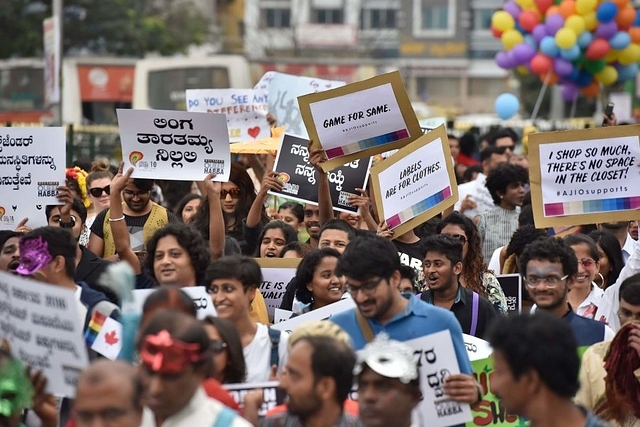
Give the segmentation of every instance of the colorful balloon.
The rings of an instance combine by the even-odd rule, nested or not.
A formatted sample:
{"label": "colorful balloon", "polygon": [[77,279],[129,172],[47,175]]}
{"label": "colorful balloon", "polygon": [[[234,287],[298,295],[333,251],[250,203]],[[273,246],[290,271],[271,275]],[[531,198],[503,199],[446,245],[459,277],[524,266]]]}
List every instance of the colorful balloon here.
{"label": "colorful balloon", "polygon": [[513,48],[512,53],[516,63],[520,65],[526,64],[530,62],[532,58],[536,55],[536,49],[533,47],[525,43],[523,43],[518,45]]}
{"label": "colorful balloon", "polygon": [[546,37],[541,40],[539,50],[546,55],[551,57],[555,57],[559,55],[560,51],[555,38],[551,36]]}
{"label": "colorful balloon", "polygon": [[543,38],[549,35],[547,32],[546,25],[544,24],[539,24],[533,29],[532,34],[532,35],[534,39],[537,43],[540,43]]}
{"label": "colorful balloon", "polygon": [[505,69],[509,69],[513,67],[513,62],[508,52],[503,51],[499,51],[495,56],[495,60],[497,65],[502,68]]}
{"label": "colorful balloon", "polygon": [[591,60],[584,62],[584,66],[587,71],[593,75],[595,75],[603,71],[607,67],[606,63],[604,59],[600,59],[598,60]]}
{"label": "colorful balloon", "polygon": [[618,71],[618,80],[624,82],[622,81],[627,81],[635,78],[638,71],[638,63],[634,63],[629,65],[619,65],[616,67]]}
{"label": "colorful balloon", "polygon": [[605,85],[611,85],[617,81],[618,77],[618,73],[615,67],[611,66],[606,66],[605,68],[594,76],[596,80]]}
{"label": "colorful balloon", "polygon": [[576,45],[575,45],[568,49],[562,49],[560,52],[561,57],[565,59],[570,61],[574,61],[580,57],[581,52],[580,48]]}
{"label": "colorful balloon", "polygon": [[561,15],[555,14],[557,15],[552,15],[548,17],[545,23],[545,27],[548,35],[555,35],[564,25],[564,19]]}
{"label": "colorful balloon", "polygon": [[598,81],[592,80],[591,82],[580,90],[581,94],[586,97],[597,97],[600,91],[600,85]]}
{"label": "colorful balloon", "polygon": [[518,98],[514,95],[510,93],[503,93],[496,98],[494,106],[496,112],[499,117],[503,120],[507,120],[512,117],[518,112],[520,104]]}
{"label": "colorful balloon", "polygon": [[568,18],[576,13],[576,2],[573,0],[563,0],[559,5],[560,10],[560,14],[566,19],[568,19]]}
{"label": "colorful balloon", "polygon": [[614,3],[607,1],[599,5],[597,9],[596,14],[598,21],[602,23],[606,23],[610,22],[614,20],[618,12],[618,7]]}
{"label": "colorful balloon", "polygon": [[597,28],[595,33],[596,37],[608,39],[612,37],[618,32],[618,28],[617,24],[613,21],[606,23],[600,23]]}
{"label": "colorful balloon", "polygon": [[586,27],[585,21],[583,17],[578,15],[572,15],[566,19],[565,24],[565,28],[571,29],[576,35],[582,34]]}
{"label": "colorful balloon", "polygon": [[564,100],[568,102],[574,101],[574,100],[578,98],[580,90],[579,89],[575,84],[569,83],[565,83],[562,88],[561,90],[561,94]]}
{"label": "colorful balloon", "polygon": [[545,74],[549,72],[552,68],[553,62],[551,58],[543,54],[536,54],[532,59],[530,63],[531,69],[534,73],[539,74]]}
{"label": "colorful balloon", "polygon": [[564,49],[568,49],[577,43],[577,37],[575,32],[568,28],[562,28],[557,32],[555,36],[555,40],[559,48]]}
{"label": "colorful balloon", "polygon": [[594,11],[597,4],[597,0],[576,0],[576,10],[578,14],[584,15],[590,12]]}
{"label": "colorful balloon", "polygon": [[533,11],[528,10],[522,12],[519,17],[518,21],[521,27],[528,32],[530,32],[540,23],[540,19],[538,14]]}
{"label": "colorful balloon", "polygon": [[524,39],[523,35],[518,30],[512,29],[504,32],[501,38],[503,45],[506,50],[510,50],[518,44],[523,43]]}
{"label": "colorful balloon", "polygon": [[628,33],[631,39],[631,42],[636,43],[640,43],[640,27],[633,27],[629,29]]}
{"label": "colorful balloon", "polygon": [[585,49],[590,45],[593,39],[593,34],[588,31],[584,31],[578,36],[577,43],[577,44],[580,48]]}
{"label": "colorful balloon", "polygon": [[611,47],[607,41],[603,39],[597,38],[589,45],[585,53],[586,58],[593,60],[602,58],[606,56],[609,51]]}
{"label": "colorful balloon", "polygon": [[615,19],[616,22],[620,28],[628,29],[636,20],[637,14],[636,10],[632,7],[626,7],[624,8],[620,8],[617,15]]}
{"label": "colorful balloon", "polygon": [[585,26],[587,30],[591,31],[595,30],[598,26],[599,23],[597,19],[595,11],[592,11],[582,16],[584,17],[585,22]]}
{"label": "colorful balloon", "polygon": [[501,10],[494,13],[492,17],[492,26],[499,30],[504,32],[504,31],[512,29],[515,27],[515,21],[512,15],[505,11]]}
{"label": "colorful balloon", "polygon": [[614,35],[609,41],[609,43],[612,49],[616,49],[620,50],[626,48],[631,42],[631,38],[628,32],[620,31]]}
{"label": "colorful balloon", "polygon": [[554,69],[555,73],[562,77],[567,76],[571,74],[574,68],[571,62],[566,60],[562,58],[554,58]]}
{"label": "colorful balloon", "polygon": [[623,65],[629,65],[640,61],[640,45],[632,43],[620,52],[618,58],[619,63]]}
{"label": "colorful balloon", "polygon": [[535,4],[539,12],[543,14],[547,11],[547,9],[553,5],[553,0],[534,0]]}
{"label": "colorful balloon", "polygon": [[512,0],[505,3],[504,7],[503,5],[503,10],[509,13],[515,20],[519,19],[520,14],[521,15],[522,11],[521,7],[515,3],[516,2]]}

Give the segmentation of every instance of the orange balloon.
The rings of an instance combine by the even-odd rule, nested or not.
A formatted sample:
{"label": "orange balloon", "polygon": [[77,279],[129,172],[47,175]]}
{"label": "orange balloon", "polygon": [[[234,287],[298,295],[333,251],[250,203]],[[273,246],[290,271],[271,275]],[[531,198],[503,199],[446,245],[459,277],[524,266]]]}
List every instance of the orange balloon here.
{"label": "orange balloon", "polygon": [[598,82],[594,80],[587,86],[581,89],[581,94],[587,97],[597,97],[600,91],[600,86]]}
{"label": "orange balloon", "polygon": [[559,4],[560,13],[565,19],[572,15],[576,14],[576,4],[574,0],[564,0]]}
{"label": "orange balloon", "polygon": [[618,8],[618,10],[622,10],[625,8],[629,6],[629,0],[608,0],[614,3]]}
{"label": "orange balloon", "polygon": [[620,10],[616,16],[615,20],[619,27],[623,29],[628,29],[632,25],[636,18],[637,13],[635,9],[631,7],[626,7]]}
{"label": "orange balloon", "polygon": [[[558,83],[559,79],[559,77],[555,72],[551,71],[548,77],[547,83],[550,85],[554,85]],[[542,83],[544,83],[547,78],[547,73],[542,73],[538,75]]]}
{"label": "orange balloon", "polygon": [[554,14],[561,14],[560,7],[556,5],[553,5],[549,7],[545,13],[545,16],[548,17]]}
{"label": "orange balloon", "polygon": [[633,43],[640,43],[640,27],[633,27],[628,30],[628,32],[629,34]]}

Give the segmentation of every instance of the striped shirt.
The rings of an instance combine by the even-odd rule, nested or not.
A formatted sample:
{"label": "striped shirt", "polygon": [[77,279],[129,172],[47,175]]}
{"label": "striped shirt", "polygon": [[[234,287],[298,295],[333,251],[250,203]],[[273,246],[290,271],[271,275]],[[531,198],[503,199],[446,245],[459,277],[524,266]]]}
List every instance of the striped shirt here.
{"label": "striped shirt", "polygon": [[481,214],[478,224],[478,230],[482,243],[482,247],[483,255],[485,260],[490,260],[493,253],[499,247],[508,245],[513,234],[517,228],[520,209],[507,210],[498,206],[488,211]]}

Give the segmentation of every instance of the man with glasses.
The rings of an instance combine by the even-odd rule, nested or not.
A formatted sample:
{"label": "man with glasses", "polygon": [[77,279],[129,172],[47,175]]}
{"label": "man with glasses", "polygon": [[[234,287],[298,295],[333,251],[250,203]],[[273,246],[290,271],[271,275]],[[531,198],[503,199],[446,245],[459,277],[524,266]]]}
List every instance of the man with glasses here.
{"label": "man with glasses", "polygon": [[450,332],[461,374],[449,376],[444,387],[445,393],[455,401],[474,404],[480,401],[482,392],[471,374],[472,370],[463,340],[461,326],[451,312],[425,303],[414,295],[399,292],[401,278],[400,269],[401,263],[395,247],[389,240],[375,236],[365,236],[357,238],[348,245],[337,265],[336,272],[339,276],[344,276],[348,291],[356,304],[356,308],[332,316],[330,320],[342,327],[351,337],[356,350],[360,350],[380,332],[386,332],[390,338],[399,341],[406,341],[445,330]]}
{"label": "man with glasses", "polygon": [[606,324],[579,316],[574,312],[568,301],[569,285],[574,279],[578,271],[578,263],[575,253],[563,240],[550,237],[536,240],[526,248],[520,257],[520,271],[523,276],[529,295],[537,306],[537,310],[544,311],[568,322],[572,328],[579,348],[590,346],[601,341],[610,339],[614,336],[614,332]]}
{"label": "man with glasses", "polygon": [[110,209],[106,209],[98,214],[91,228],[91,233],[88,248],[99,256],[106,258],[116,256],[115,244],[109,223],[117,221],[124,221],[129,229],[131,249],[135,252],[143,252],[146,243],[156,231],[164,226],[169,222],[178,222],[177,217],[171,212],[151,200],[151,191],[154,185],[154,180],[140,179],[128,179],[124,188],[114,188],[113,182],[109,191],[121,193],[124,202],[122,218],[111,218]]}
{"label": "man with glasses", "polygon": [[427,250],[423,264],[424,275],[428,289],[422,293],[421,300],[452,312],[460,324],[464,333],[484,339],[489,326],[499,314],[492,304],[478,294],[460,285],[458,279],[462,269],[462,247],[461,240],[442,234],[436,234],[427,238],[424,243]]}

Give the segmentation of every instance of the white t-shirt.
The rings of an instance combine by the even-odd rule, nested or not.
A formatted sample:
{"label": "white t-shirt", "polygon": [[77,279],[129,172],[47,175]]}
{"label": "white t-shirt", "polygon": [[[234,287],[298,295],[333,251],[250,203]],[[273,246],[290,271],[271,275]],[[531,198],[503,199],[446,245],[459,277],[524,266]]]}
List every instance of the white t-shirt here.
{"label": "white t-shirt", "polygon": [[488,269],[492,271],[493,271],[494,275],[500,275],[501,273],[500,256],[501,252],[504,247],[505,246],[501,246],[496,249],[493,253],[488,265]]}
{"label": "white t-shirt", "polygon": [[[253,339],[247,346],[243,348],[243,352],[247,369],[247,374],[246,383],[254,383],[268,381],[269,379],[271,368],[270,364],[272,343],[268,331],[268,327],[262,324],[258,323],[256,333]],[[288,354],[288,334],[285,332],[281,332],[278,348],[279,360],[277,373],[280,373],[287,360]]]}
{"label": "white t-shirt", "polygon": [[495,207],[492,197],[485,185],[486,176],[480,172],[474,181],[462,184],[458,188],[459,198],[454,207],[455,210],[460,211],[462,202],[466,197],[469,194],[478,206],[474,209],[465,210],[463,214],[472,219],[476,216],[489,210]]}

